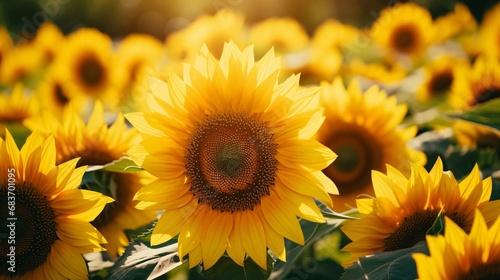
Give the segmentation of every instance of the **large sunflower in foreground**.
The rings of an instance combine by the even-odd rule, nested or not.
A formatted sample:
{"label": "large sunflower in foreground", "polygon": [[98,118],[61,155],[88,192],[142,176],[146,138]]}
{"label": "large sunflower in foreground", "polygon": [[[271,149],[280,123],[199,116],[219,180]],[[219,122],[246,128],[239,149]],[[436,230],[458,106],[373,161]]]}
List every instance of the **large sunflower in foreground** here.
{"label": "large sunflower in foreground", "polygon": [[413,3],[399,3],[394,6],[384,9],[377,20],[375,21],[370,30],[370,35],[376,43],[390,51],[407,55],[416,56],[421,55],[432,40],[433,32],[432,17],[428,10]]}
{"label": "large sunflower in foreground", "polygon": [[74,95],[79,95],[94,100],[100,100],[112,106],[116,105],[118,97],[117,92],[117,87],[115,79],[116,75],[113,74],[112,59],[112,41],[108,36],[95,29],[85,28],[80,28],[67,37],[54,62],[56,71],[53,75],[57,75],[59,80],[64,82],[65,91],[70,92]]}
{"label": "large sunflower in foreground", "polygon": [[[79,157],[77,166],[90,165],[104,165],[121,158],[124,154],[138,139],[138,132],[134,129],[127,129],[123,116],[119,114],[114,122],[109,128],[105,120],[102,105],[97,102],[87,124],[82,119],[73,107],[67,107],[62,116],[46,113],[40,118],[29,119],[25,122],[26,126],[33,130],[38,130],[45,136],[54,135],[57,151],[57,162],[64,162]],[[157,217],[154,211],[140,211],[134,207],[138,203],[133,201],[134,194],[148,178],[146,173],[136,173],[128,174],[97,171],[87,180],[90,174],[86,175],[82,188],[87,188],[99,191],[114,198],[115,202],[108,205],[104,210],[92,223],[104,236],[108,242],[105,247],[111,256],[116,256],[121,254],[130,242],[123,231],[127,229],[135,229],[151,222]],[[105,184],[105,188],[100,188],[96,182],[107,182],[105,178],[109,178],[109,183]]]}
{"label": "large sunflower in foreground", "polygon": [[[0,279],[86,279],[88,272],[86,264],[82,254],[104,250],[100,244],[107,242],[102,236],[90,223],[111,199],[99,193],[78,189],[85,168],[75,168],[77,159],[55,166],[56,152],[53,137],[43,142],[40,135],[36,134],[31,135],[20,152],[8,130],[6,140],[0,139],[0,201],[5,208],[0,212],[0,218],[4,222],[0,237]],[[15,256],[14,271],[8,269],[13,265],[8,263],[11,259],[8,254],[12,254],[12,249]],[[12,236],[13,230],[15,243],[8,242],[7,238]],[[15,206],[7,212],[7,207],[13,201]],[[10,228],[5,225],[12,225],[16,228]]]}
{"label": "large sunflower in foreground", "polygon": [[284,238],[303,245],[304,238],[296,216],[316,222],[325,222],[313,199],[317,198],[331,206],[331,200],[328,193],[337,193],[336,187],[322,172],[336,157],[332,151],[311,138],[323,121],[317,88],[299,89],[299,77],[294,75],[281,84],[277,84],[281,61],[271,51],[255,63],[252,46],[241,51],[233,42],[226,44],[219,62],[204,46],[195,64],[187,67],[184,81],[171,71],[166,84],[158,79],[151,82],[152,93],[147,100],[151,111],[126,114],[127,119],[142,133],[143,141],[128,151],[134,162],[160,179],[150,185],[142,188],[135,197],[141,201],[137,207],[141,209],[165,210],[152,234],[151,243],[155,245],[163,243],[178,235],[180,257],[188,254],[191,268],[202,261],[206,270],[214,265],[225,251],[238,264],[242,266],[247,253],[260,267],[266,268],[266,247],[273,251],[281,260],[285,261]]}
{"label": "large sunflower in foreground", "polygon": [[427,242],[430,252],[430,256],[420,253],[411,255],[415,261],[419,279],[423,280],[456,279],[500,279],[500,218],[496,218],[496,220],[489,229],[487,224],[481,212],[476,210],[475,218],[469,235],[464,231],[451,219],[445,217],[445,231],[444,236],[440,235],[436,236],[427,236]]}
{"label": "large sunflower in foreground", "polygon": [[425,164],[425,156],[422,152],[411,150],[405,143],[416,135],[416,127],[412,127],[402,130],[396,127],[402,122],[407,110],[406,105],[397,105],[395,96],[387,97],[385,92],[379,90],[377,86],[373,86],[363,93],[356,82],[351,82],[347,90],[343,86],[341,78],[337,78],[332,84],[322,82],[323,91],[322,100],[325,107],[326,118],[325,122],[316,135],[319,141],[333,150],[338,156],[334,163],[327,167],[323,172],[338,186],[340,195],[332,198],[336,206],[335,210],[345,210],[355,207],[355,198],[361,194],[374,195],[370,171],[375,170],[385,172],[385,164],[397,165],[404,173],[409,173],[411,162]]}
{"label": "large sunflower in foreground", "polygon": [[444,172],[442,163],[439,158],[429,173],[422,167],[413,165],[411,174],[408,178],[395,168],[389,165],[387,167],[387,175],[377,171],[372,172],[376,198],[370,198],[356,199],[361,219],[347,222],[340,229],[353,241],[342,249],[352,253],[355,258],[382,251],[394,251],[399,249],[408,248],[425,239],[426,233],[432,226],[440,211],[466,231],[470,231],[475,215],[475,209],[480,210],[488,224],[492,224],[500,214],[500,200],[489,201],[492,190],[492,178],[481,180],[479,169],[476,165],[472,171],[462,182],[458,183],[451,172]]}

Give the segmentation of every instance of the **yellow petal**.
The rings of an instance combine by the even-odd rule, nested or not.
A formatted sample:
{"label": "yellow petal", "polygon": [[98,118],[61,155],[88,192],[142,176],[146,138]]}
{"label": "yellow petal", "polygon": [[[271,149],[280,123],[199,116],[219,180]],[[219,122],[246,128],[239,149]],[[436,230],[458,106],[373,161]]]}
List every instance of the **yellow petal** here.
{"label": "yellow petal", "polygon": [[206,221],[208,225],[206,232],[203,238],[202,243],[203,265],[206,270],[213,266],[222,255],[226,248],[226,244],[230,233],[233,227],[233,219],[232,214],[227,212],[217,214],[214,219],[210,221]]}
{"label": "yellow petal", "polygon": [[264,229],[260,220],[260,217],[251,211],[243,211],[241,218],[242,218],[240,225],[241,229],[240,233],[244,233],[246,235],[241,235],[241,241],[245,250],[249,255],[258,265],[264,269],[267,269],[267,255],[265,234]]}
{"label": "yellow petal", "polygon": [[197,204],[196,199],[191,199],[191,201],[183,207],[178,209],[173,210],[164,212],[156,225],[151,237],[151,245],[154,246],[168,241],[179,233],[183,225],[188,217],[195,211]]}
{"label": "yellow petal", "polygon": [[300,226],[295,215],[295,214],[286,211],[287,208],[285,203],[279,199],[278,195],[273,191],[271,191],[271,195],[262,197],[261,205],[262,209],[263,215],[267,221],[276,232],[294,242],[298,244],[304,244],[304,237]]}

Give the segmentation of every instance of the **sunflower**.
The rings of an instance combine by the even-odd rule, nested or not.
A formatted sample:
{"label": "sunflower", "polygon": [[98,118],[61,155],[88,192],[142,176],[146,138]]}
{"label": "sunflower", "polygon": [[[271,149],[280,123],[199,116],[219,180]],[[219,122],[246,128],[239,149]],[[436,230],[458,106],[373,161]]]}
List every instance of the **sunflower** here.
{"label": "sunflower", "polygon": [[276,83],[281,63],[272,50],[255,64],[252,46],[241,51],[234,42],[225,45],[219,62],[204,46],[194,65],[187,66],[183,81],[172,71],[168,76],[168,81],[151,80],[152,94],[148,97],[149,111],[126,114],[127,119],[140,131],[143,141],[127,152],[134,161],[159,179],[150,185],[142,188],[136,195],[139,209],[165,210],[154,230],[151,239],[151,245],[161,244],[178,235],[179,254],[181,258],[188,254],[191,268],[202,261],[206,270],[214,265],[225,251],[238,264],[242,266],[246,254],[266,270],[266,246],[285,262],[284,237],[298,244],[304,244],[304,238],[296,216],[316,222],[325,222],[313,199],[314,196],[332,207],[328,193],[338,193],[336,187],[321,171],[337,157],[332,151],[311,138],[323,121],[317,88],[299,89],[299,77],[293,75],[281,84]]}
{"label": "sunflower", "polygon": [[[100,244],[107,242],[103,237],[90,223],[112,199],[95,192],[78,190],[85,168],[75,168],[77,159],[55,166],[56,152],[53,138],[43,141],[40,135],[35,133],[29,137],[23,148],[19,151],[10,133],[6,131],[6,140],[0,139],[0,201],[6,208],[13,200],[15,204],[10,211],[2,210],[0,216],[8,225],[12,225],[10,236],[15,238],[15,245],[11,242],[7,243],[7,231],[2,230],[0,249],[0,279],[88,279],[87,267],[82,254],[104,250]],[[9,264],[11,253],[15,254],[14,264]]]}
{"label": "sunflower", "polygon": [[0,64],[1,70],[0,68],[1,78],[0,83],[6,85],[13,85],[18,82],[29,83],[30,78],[34,77],[36,72],[40,69],[43,64],[42,56],[40,50],[29,44],[17,45],[13,50],[9,52],[2,59],[2,63]]}
{"label": "sunflower", "polygon": [[39,49],[45,63],[49,64],[53,61],[56,56],[63,41],[64,37],[62,33],[56,25],[50,22],[45,22],[38,28],[36,36],[32,43],[34,47]]}
{"label": "sunflower", "polygon": [[500,131],[494,128],[487,126],[482,125],[475,123],[464,121],[458,120],[453,123],[452,128],[456,139],[459,145],[466,148],[470,148],[474,149],[478,147],[490,147],[495,149],[500,150]]}
{"label": "sunflower", "polygon": [[436,32],[434,40],[437,43],[445,41],[461,35],[465,33],[471,33],[477,29],[477,23],[474,17],[471,13],[469,9],[465,4],[461,3],[456,3],[453,11],[443,16],[437,18],[434,22],[435,30],[438,30],[440,32]]}
{"label": "sunflower", "polygon": [[371,170],[377,170],[385,172],[385,164],[398,165],[405,173],[409,172],[411,161],[425,165],[425,156],[422,152],[411,150],[405,143],[416,135],[416,127],[410,127],[403,130],[396,128],[402,121],[407,111],[406,105],[397,105],[395,96],[387,97],[385,92],[379,90],[377,86],[372,86],[363,94],[355,81],[351,82],[347,90],[343,86],[341,78],[336,78],[332,84],[324,82],[321,85],[323,89],[322,101],[326,109],[326,121],[317,133],[317,139],[322,143],[332,149],[338,156],[337,160],[324,170],[325,174],[338,185],[340,196],[331,197],[336,205],[336,210],[346,210],[355,206],[355,198],[361,194],[374,195],[372,186],[371,175]]}
{"label": "sunflower", "polygon": [[348,73],[373,81],[381,83],[392,83],[400,81],[407,77],[408,73],[395,59],[391,59],[387,57],[383,57],[380,61],[366,62],[361,59],[357,58],[351,60],[347,65]]}
{"label": "sunflower", "polygon": [[[90,165],[104,165],[121,158],[130,147],[137,142],[138,134],[135,129],[127,129],[123,116],[119,114],[113,124],[108,128],[104,118],[103,108],[100,102],[97,102],[86,126],[78,112],[72,107],[65,108],[62,118],[50,113],[43,114],[41,118],[32,118],[25,121],[26,126],[33,130],[38,129],[45,136],[54,135],[57,152],[57,162],[64,162],[80,157],[77,166]],[[114,198],[115,202],[107,206],[104,210],[92,223],[104,236],[109,241],[105,248],[112,257],[122,253],[129,242],[123,230],[137,228],[153,221],[157,217],[153,211],[142,211],[135,209],[136,202],[132,202],[136,192],[147,178],[145,174],[139,173],[130,174],[109,172],[104,174],[99,170],[96,176],[111,178],[111,182],[103,192]],[[82,188],[92,188],[94,181],[89,184],[83,184]]]}
{"label": "sunflower", "polygon": [[197,55],[202,45],[206,44],[209,50],[216,58],[220,57],[223,49],[224,43],[230,40],[234,41],[238,46],[243,45],[244,40],[242,36],[245,26],[244,16],[232,10],[225,9],[221,9],[214,15],[203,15],[199,17],[187,27],[181,30],[175,32],[169,35],[166,42],[167,51],[172,58],[183,61],[193,62],[193,58]]}
{"label": "sunflower", "polygon": [[496,218],[494,223],[489,229],[485,219],[480,211],[476,210],[474,221],[469,235],[455,222],[451,219],[445,216],[445,231],[444,235],[432,236],[427,236],[427,242],[431,256],[419,253],[411,255],[415,261],[419,279],[423,280],[428,279],[436,280],[441,279],[500,279],[500,238],[500,218]]}
{"label": "sunflower", "polygon": [[399,53],[412,56],[420,56],[431,42],[433,35],[433,31],[432,18],[428,10],[413,3],[399,3],[391,7],[384,9],[381,13],[379,17],[374,23],[370,30],[370,35],[376,43],[393,53]]}
{"label": "sunflower", "polygon": [[13,44],[10,36],[6,28],[2,26],[0,26],[0,84],[3,80],[2,75],[2,65],[4,60],[7,55],[7,54],[11,52],[13,48]]}
{"label": "sunflower", "polygon": [[122,79],[130,83],[138,82],[143,75],[144,77],[144,67],[153,65],[160,57],[163,49],[162,43],[155,38],[151,36],[143,34],[128,34],[120,43],[116,58],[116,63],[115,67],[121,70],[119,74],[123,75]]}
{"label": "sunflower", "polygon": [[324,22],[315,29],[312,40],[313,41],[313,45],[327,49],[336,48],[348,48],[352,45],[356,43],[360,36],[360,32],[356,27],[344,24],[336,20],[330,19]]}
{"label": "sunflower", "polygon": [[500,63],[495,59],[491,59],[484,56],[477,58],[472,67],[457,67],[456,78],[457,82],[452,85],[452,93],[450,96],[450,103],[453,108],[465,111],[477,105],[500,97]]}
{"label": "sunflower", "polygon": [[481,23],[479,30],[479,34],[482,48],[482,52],[486,55],[495,59],[500,59],[500,40],[498,39],[500,36],[500,2],[486,12]]}
{"label": "sunflower", "polygon": [[425,240],[426,233],[432,226],[440,211],[466,231],[470,230],[474,219],[475,209],[479,209],[489,225],[500,215],[500,200],[489,201],[492,190],[492,179],[488,178],[481,181],[479,169],[476,165],[471,172],[462,182],[458,183],[451,172],[443,172],[442,160],[438,159],[429,174],[422,166],[413,165],[411,174],[408,178],[395,168],[389,165],[387,167],[387,175],[377,171],[373,172],[372,180],[376,197],[357,199],[357,204],[360,214],[360,219],[347,222],[340,229],[353,241],[342,249],[352,253],[354,257],[364,256],[375,252],[396,250],[411,247],[417,243]]}
{"label": "sunflower", "polygon": [[56,75],[60,81],[64,81],[63,87],[65,92],[96,100],[102,100],[106,105],[115,106],[118,98],[117,91],[117,86],[114,80],[112,64],[111,39],[106,35],[95,29],[85,28],[81,28],[68,36],[60,51],[54,62],[57,72],[53,74]]}
{"label": "sunflower", "polygon": [[68,91],[67,87],[65,87],[65,82],[61,80],[61,76],[54,73],[58,71],[52,66],[47,69],[42,80],[38,84],[36,89],[35,94],[39,101],[42,110],[47,110],[57,115],[61,116],[65,107],[69,105],[75,106],[75,108],[81,108],[83,105],[83,98]]}
{"label": "sunflower", "polygon": [[37,101],[33,96],[27,97],[25,95],[24,86],[19,83],[12,87],[10,93],[4,92],[0,93],[0,137],[5,137],[5,127],[15,126],[22,125],[23,121],[38,114],[39,110],[39,105]]}
{"label": "sunflower", "polygon": [[459,68],[468,67],[467,63],[458,59],[458,58],[450,56],[443,56],[429,63],[424,66],[425,80],[416,93],[417,100],[421,103],[426,103],[435,100],[444,101],[448,99],[454,85],[453,84],[457,82],[457,72],[460,72]]}
{"label": "sunflower", "polygon": [[255,46],[256,58],[260,58],[273,46],[277,54],[285,54],[299,51],[305,49],[308,45],[309,41],[309,37],[304,27],[293,18],[270,18],[252,25],[250,32],[250,40]]}

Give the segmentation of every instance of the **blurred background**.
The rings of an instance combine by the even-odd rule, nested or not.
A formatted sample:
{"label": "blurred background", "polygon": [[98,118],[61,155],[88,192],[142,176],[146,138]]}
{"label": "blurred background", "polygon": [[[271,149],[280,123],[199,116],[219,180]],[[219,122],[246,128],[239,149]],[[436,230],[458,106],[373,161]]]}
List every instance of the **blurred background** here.
{"label": "blurred background", "polygon": [[[6,26],[15,42],[29,40],[35,36],[37,28],[45,21],[53,21],[66,34],[80,27],[95,27],[114,38],[121,38],[130,33],[144,33],[152,35],[162,40],[169,34],[186,26],[203,13],[213,14],[223,8],[229,8],[242,12],[245,16],[247,23],[253,23],[269,17],[278,17],[291,16],[301,22],[310,33],[327,18],[336,18],[345,23],[360,27],[368,27],[378,16],[381,9],[397,2],[409,2],[392,0],[313,0],[309,1],[297,0],[188,0],[181,1],[149,0],[28,0],[20,1],[0,0],[0,25]],[[426,0],[414,1],[428,8],[434,18],[453,10],[454,4],[459,1],[447,0],[438,1]],[[491,0],[466,0],[461,2],[467,4],[475,18],[480,20],[485,11],[499,1]]]}

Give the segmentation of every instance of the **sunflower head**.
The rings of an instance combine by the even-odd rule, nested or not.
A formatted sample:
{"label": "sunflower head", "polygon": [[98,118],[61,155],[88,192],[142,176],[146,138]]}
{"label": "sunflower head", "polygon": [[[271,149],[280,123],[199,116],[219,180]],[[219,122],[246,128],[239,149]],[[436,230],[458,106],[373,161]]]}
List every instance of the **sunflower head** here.
{"label": "sunflower head", "polygon": [[5,58],[8,53],[12,51],[13,47],[13,45],[12,40],[9,34],[7,29],[1,25],[0,30],[0,84],[3,80],[2,75],[2,65]]}
{"label": "sunflower head", "polygon": [[413,165],[410,176],[406,177],[397,169],[389,165],[387,167],[387,175],[375,170],[372,176],[375,198],[361,198],[356,201],[361,215],[361,219],[347,222],[341,229],[353,241],[342,250],[351,252],[354,257],[364,256],[375,252],[396,250],[410,247],[425,239],[427,231],[432,227],[440,211],[446,216],[466,231],[470,231],[474,218],[476,209],[481,211],[488,224],[492,224],[500,213],[500,201],[489,201],[492,190],[492,178],[482,179],[477,165],[465,179],[458,183],[451,172],[444,172],[442,163],[439,158],[429,173],[421,166]]}
{"label": "sunflower head", "polygon": [[435,34],[434,42],[439,43],[448,40],[466,33],[471,33],[477,29],[477,24],[476,20],[466,5],[462,3],[456,3],[453,11],[443,16],[437,18],[434,22],[435,30],[439,30]]}
{"label": "sunflower head", "polygon": [[251,27],[250,34],[250,41],[255,44],[255,51],[258,58],[262,57],[272,46],[278,54],[285,54],[302,50],[308,46],[309,41],[309,37],[304,27],[293,18],[270,18],[268,19],[257,23]]}
{"label": "sunflower head", "polygon": [[371,28],[370,35],[379,45],[390,51],[407,55],[416,56],[420,55],[424,51],[431,41],[433,34],[432,18],[428,10],[413,3],[399,3],[394,6],[384,9]]}
{"label": "sunflower head", "polygon": [[242,35],[245,21],[243,15],[239,14],[232,10],[226,9],[221,9],[214,15],[203,15],[198,18],[187,27],[169,35],[166,44],[167,51],[172,58],[183,61],[193,62],[201,47],[205,44],[209,50],[216,58],[220,57],[223,49],[224,43],[230,40],[241,46],[243,42]]}
{"label": "sunflower head", "polygon": [[0,235],[0,278],[13,277],[17,279],[23,278],[34,279],[79,279],[86,278],[88,273],[87,266],[81,254],[102,251],[102,244],[106,242],[103,237],[89,222],[93,220],[112,199],[97,193],[78,189],[85,167],[75,169],[77,159],[55,166],[56,152],[53,136],[44,141],[42,136],[37,133],[32,134],[27,140],[20,152],[10,134],[7,130],[6,140],[0,139],[0,200],[4,205],[8,205],[8,201],[14,201],[8,197],[15,197],[15,208],[8,211],[1,211],[0,216],[3,221],[9,221],[15,228],[15,273],[8,270],[9,253],[12,247],[7,243],[7,235]]}
{"label": "sunflower head", "polygon": [[479,32],[483,54],[494,59],[499,59],[500,55],[500,50],[499,52],[500,44],[500,4],[497,4],[490,9],[490,10],[486,12],[479,28]]}
{"label": "sunflower head", "polygon": [[391,83],[400,81],[404,79],[408,74],[406,69],[402,66],[394,59],[388,57],[384,57],[381,61],[366,62],[358,58],[352,59],[349,63],[347,67],[349,73],[370,80],[380,83]]}
{"label": "sunflower head", "polygon": [[155,182],[139,190],[135,198],[140,200],[139,209],[165,210],[155,228],[151,240],[152,244],[160,244],[178,235],[180,257],[188,254],[191,268],[202,261],[206,269],[211,267],[225,251],[237,263],[242,265],[246,254],[263,268],[266,268],[266,247],[272,250],[281,260],[285,260],[284,237],[302,245],[304,241],[296,216],[317,222],[324,221],[313,199],[315,197],[331,206],[330,193],[337,193],[336,187],[321,171],[335,159],[335,153],[311,138],[323,121],[317,88],[299,88],[299,76],[292,76],[281,84],[277,83],[281,63],[272,50],[255,63],[252,46],[240,51],[234,42],[226,43],[219,61],[204,46],[194,65],[186,66],[184,80],[172,72],[168,73],[166,82],[155,79],[150,80],[152,92],[148,97],[149,110],[141,113],[129,113],[126,117],[141,133],[143,141],[128,151],[128,155],[140,166],[159,179]]}
{"label": "sunflower head", "polygon": [[464,121],[458,120],[453,123],[452,128],[456,139],[459,145],[466,148],[470,148],[474,149],[478,147],[490,147],[496,149],[500,149],[500,131],[494,128],[487,126],[480,125],[475,123]]}
{"label": "sunflower head", "polygon": [[56,25],[50,22],[45,22],[37,29],[37,33],[32,43],[34,47],[39,49],[45,63],[51,63],[55,58],[64,39],[64,35]]}
{"label": "sunflower head", "polygon": [[458,78],[461,78],[457,73],[468,66],[467,63],[456,58],[448,56],[444,56],[424,66],[425,80],[416,93],[419,102],[426,103],[435,100],[446,100],[449,96]]}
{"label": "sunflower head", "polygon": [[37,101],[33,96],[27,97],[25,95],[24,86],[19,83],[12,87],[10,93],[0,93],[0,137],[5,137],[5,127],[16,126],[22,126],[24,120],[33,117],[37,115],[39,111],[39,105]]}
{"label": "sunflower head", "polygon": [[495,218],[494,224],[487,223],[481,212],[477,209],[470,234],[464,230],[455,222],[451,219],[445,216],[445,231],[444,235],[432,236],[427,236],[427,243],[429,248],[430,256],[420,253],[411,255],[415,261],[419,279],[498,279],[500,276],[500,243],[498,237],[500,234],[500,218]]}
{"label": "sunflower head", "polygon": [[457,67],[456,78],[456,83],[453,84],[450,100],[451,106],[456,109],[467,110],[477,105],[500,97],[500,63],[495,59],[491,59],[483,56],[476,59],[476,60],[472,67]]}
{"label": "sunflower head", "polygon": [[373,86],[363,93],[354,81],[345,89],[341,79],[337,78],[332,84],[322,82],[322,101],[325,107],[326,118],[325,122],[318,132],[317,137],[319,141],[333,150],[338,156],[337,160],[324,170],[325,174],[337,184],[341,195],[332,199],[336,202],[337,209],[344,210],[355,206],[355,197],[361,194],[373,195],[371,175],[371,170],[377,170],[385,172],[385,164],[397,165],[405,174],[409,172],[411,162],[425,164],[425,155],[406,146],[406,142],[416,135],[416,127],[412,127],[402,130],[396,127],[402,122],[407,110],[406,105],[397,105],[395,96],[387,97],[386,93]]}
{"label": "sunflower head", "polygon": [[59,54],[54,62],[56,71],[54,74],[59,80],[64,82],[65,91],[93,100],[102,100],[106,105],[115,106],[117,101],[117,85],[115,79],[116,75],[113,74],[111,45],[112,41],[108,36],[95,29],[85,28],[81,28],[70,34],[66,39]]}
{"label": "sunflower head", "polygon": [[0,68],[1,77],[0,83],[2,84],[11,86],[19,82],[27,83],[31,82],[30,79],[41,67],[43,63],[43,57],[41,53],[41,50],[30,44],[17,45],[12,51],[6,52],[0,64]]}
{"label": "sunflower head", "polygon": [[[66,107],[61,117],[54,114],[47,113],[38,118],[28,119],[25,123],[30,129],[39,129],[40,133],[45,136],[54,135],[57,152],[57,162],[64,162],[78,158],[77,166],[86,166],[104,165],[121,158],[130,147],[138,141],[138,135],[136,129],[127,129],[123,116],[119,114],[112,125],[108,128],[100,102],[96,102],[91,116],[87,123],[83,121],[75,107]],[[115,202],[106,206],[102,213],[91,223],[105,236],[109,243],[105,246],[109,254],[114,257],[124,252],[124,247],[130,243],[122,230],[128,229],[134,229],[149,223],[155,219],[155,213],[150,211],[141,211],[134,208],[137,203],[133,201],[134,195],[150,175],[139,173],[128,174],[124,173],[116,173],[101,171],[94,171],[86,175],[81,188],[100,192],[114,198]],[[98,182],[108,182],[103,184]]]}

